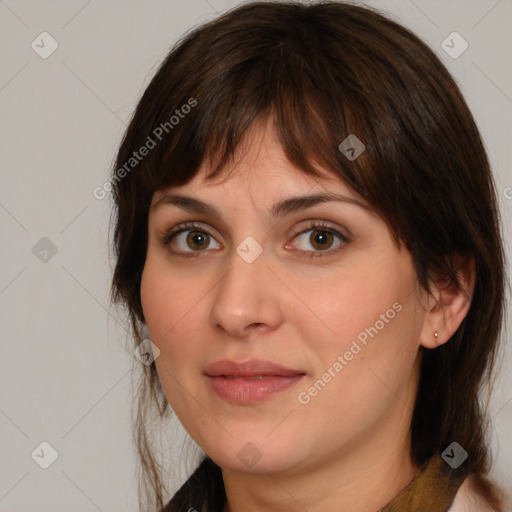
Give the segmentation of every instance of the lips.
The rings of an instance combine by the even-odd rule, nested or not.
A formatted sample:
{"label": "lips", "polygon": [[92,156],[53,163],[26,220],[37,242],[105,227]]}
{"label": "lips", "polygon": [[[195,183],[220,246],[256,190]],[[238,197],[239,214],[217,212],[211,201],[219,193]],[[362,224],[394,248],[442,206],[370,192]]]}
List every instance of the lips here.
{"label": "lips", "polygon": [[251,378],[269,376],[275,376],[288,377],[300,375],[304,375],[305,371],[287,368],[269,361],[263,360],[252,360],[237,363],[230,360],[222,360],[214,363],[205,369],[205,375],[212,377],[217,377],[221,376],[231,378]]}
{"label": "lips", "polygon": [[204,372],[213,391],[224,400],[239,404],[246,404],[264,399],[288,389],[299,382],[305,375],[305,371],[287,368],[269,361],[259,360],[251,360],[239,363],[228,360],[221,360],[207,367]]}

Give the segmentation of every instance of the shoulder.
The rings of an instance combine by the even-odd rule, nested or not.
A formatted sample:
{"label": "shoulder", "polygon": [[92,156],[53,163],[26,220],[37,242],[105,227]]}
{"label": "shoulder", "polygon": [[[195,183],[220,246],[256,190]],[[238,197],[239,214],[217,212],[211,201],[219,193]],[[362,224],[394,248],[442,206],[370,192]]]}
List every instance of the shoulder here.
{"label": "shoulder", "polygon": [[470,476],[464,480],[464,481],[460,487],[448,512],[495,512],[478,493],[477,494],[472,485]]}

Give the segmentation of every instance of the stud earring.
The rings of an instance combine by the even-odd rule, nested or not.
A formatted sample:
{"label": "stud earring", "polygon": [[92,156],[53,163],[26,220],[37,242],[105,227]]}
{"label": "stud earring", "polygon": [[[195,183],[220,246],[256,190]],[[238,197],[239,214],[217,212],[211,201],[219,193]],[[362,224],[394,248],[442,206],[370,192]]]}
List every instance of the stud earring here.
{"label": "stud earring", "polygon": [[438,336],[438,332],[436,330],[434,333],[434,336],[437,340]]}

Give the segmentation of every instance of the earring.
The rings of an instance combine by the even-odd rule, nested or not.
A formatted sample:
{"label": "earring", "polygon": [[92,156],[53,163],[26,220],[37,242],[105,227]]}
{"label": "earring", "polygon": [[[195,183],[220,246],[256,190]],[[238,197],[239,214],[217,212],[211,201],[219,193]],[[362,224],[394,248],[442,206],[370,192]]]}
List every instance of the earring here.
{"label": "earring", "polygon": [[438,336],[438,332],[436,330],[434,333],[434,336],[437,340]]}

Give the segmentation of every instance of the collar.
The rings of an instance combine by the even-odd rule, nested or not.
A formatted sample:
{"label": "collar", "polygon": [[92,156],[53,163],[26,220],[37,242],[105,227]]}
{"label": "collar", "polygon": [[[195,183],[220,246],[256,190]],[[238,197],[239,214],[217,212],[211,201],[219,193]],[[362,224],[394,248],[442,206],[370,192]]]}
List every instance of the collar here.
{"label": "collar", "polygon": [[421,467],[416,475],[410,483],[390,502],[384,507],[377,512],[424,512],[428,510],[430,512],[447,512],[450,508],[455,496],[465,477],[463,474],[453,471],[443,460],[439,455],[435,455]]}

